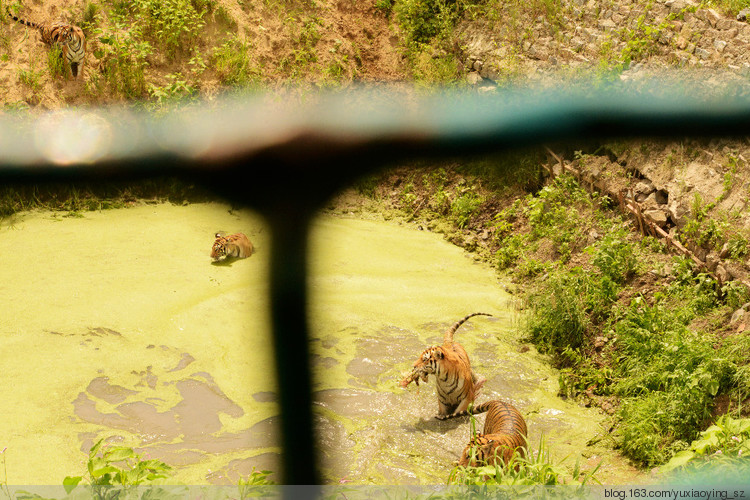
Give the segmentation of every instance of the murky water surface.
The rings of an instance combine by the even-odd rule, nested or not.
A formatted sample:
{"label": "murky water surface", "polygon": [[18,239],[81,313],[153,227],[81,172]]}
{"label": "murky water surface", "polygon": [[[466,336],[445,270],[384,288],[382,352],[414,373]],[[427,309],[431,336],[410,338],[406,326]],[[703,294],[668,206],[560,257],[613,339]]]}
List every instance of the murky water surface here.
{"label": "murky water surface", "polygon": [[[77,219],[44,212],[19,215],[0,224],[0,375],[4,383],[0,387],[0,448],[6,447],[7,480],[12,484],[60,484],[64,476],[85,473],[84,453],[100,438],[135,448],[176,467],[176,482],[231,484],[254,468],[278,470],[277,407],[267,308],[268,231],[260,217],[219,204],[198,204],[182,207],[163,204],[85,214]],[[593,466],[606,454],[600,479],[617,482],[630,480],[633,471],[612,453],[585,446],[603,433],[601,413],[556,398],[558,376],[533,349],[526,351],[514,335],[512,299],[504,293],[494,273],[436,235],[394,224],[323,216],[314,222],[311,277],[316,416],[326,482],[394,484],[443,483],[469,437],[468,419],[438,422],[434,383],[401,390],[397,381],[426,346],[440,342],[444,331],[456,320],[475,310],[494,314],[494,318],[474,317],[455,334],[468,351],[476,371],[488,378],[480,400],[498,397],[511,399],[527,418],[532,444],[544,434],[556,458]],[[251,258],[214,266],[208,256],[215,231],[246,232],[258,251]]]}

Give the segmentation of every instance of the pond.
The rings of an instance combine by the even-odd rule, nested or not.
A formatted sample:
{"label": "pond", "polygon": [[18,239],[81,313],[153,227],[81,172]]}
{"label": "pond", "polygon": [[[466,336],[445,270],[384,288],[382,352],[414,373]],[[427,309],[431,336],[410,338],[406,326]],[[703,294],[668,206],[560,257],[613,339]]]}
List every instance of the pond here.
{"label": "pond", "polygon": [[[183,205],[157,204],[64,217],[52,212],[24,213],[3,221],[0,230],[0,304],[1,399],[0,448],[4,448],[9,484],[60,484],[64,476],[84,474],[86,451],[99,439],[131,447],[176,467],[174,482],[189,484],[233,484],[253,468],[278,470],[277,407],[267,299],[270,232],[258,215],[217,203]],[[605,418],[599,411],[557,398],[557,375],[544,358],[518,339],[514,301],[493,271],[438,235],[390,222],[323,215],[315,220],[312,232],[310,278],[315,414],[325,482],[337,484],[443,484],[470,435],[469,418],[440,422],[433,418],[437,411],[434,383],[401,389],[397,382],[424,348],[442,341],[444,331],[470,312],[487,312],[493,317],[474,317],[459,328],[455,339],[466,347],[475,370],[488,379],[478,401],[501,397],[512,401],[527,418],[531,444],[537,446],[543,434],[555,459],[572,467],[578,457],[586,469],[604,460],[598,478],[611,482],[631,481],[636,471],[610,450],[586,445],[606,437]],[[222,265],[212,264],[209,254],[215,231],[245,232],[257,250],[252,257]]]}

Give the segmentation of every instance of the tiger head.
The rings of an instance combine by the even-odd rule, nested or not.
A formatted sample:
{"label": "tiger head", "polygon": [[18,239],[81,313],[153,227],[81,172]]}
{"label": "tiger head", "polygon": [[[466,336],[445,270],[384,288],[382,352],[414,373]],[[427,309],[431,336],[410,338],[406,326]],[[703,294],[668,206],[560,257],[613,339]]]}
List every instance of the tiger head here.
{"label": "tiger head", "polygon": [[221,259],[222,257],[226,257],[227,251],[226,247],[227,239],[220,232],[215,235],[216,239],[214,242],[210,256],[216,261]]}
{"label": "tiger head", "polygon": [[428,374],[436,374],[437,370],[437,365],[443,361],[445,357],[445,354],[442,346],[434,346],[425,350],[413,364],[413,372],[419,372],[422,376],[423,380],[426,381]]}

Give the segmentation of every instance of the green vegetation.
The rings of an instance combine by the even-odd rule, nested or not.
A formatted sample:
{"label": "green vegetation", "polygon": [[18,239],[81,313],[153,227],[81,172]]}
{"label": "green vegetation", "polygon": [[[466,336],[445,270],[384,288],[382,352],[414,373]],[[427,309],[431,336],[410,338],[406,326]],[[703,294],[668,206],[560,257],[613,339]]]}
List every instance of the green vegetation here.
{"label": "green vegetation", "polygon": [[[158,460],[142,460],[142,455],[136,454],[132,448],[124,447],[111,447],[103,446],[103,439],[94,444],[89,453],[87,466],[88,476],[69,476],[64,479],[63,484],[68,494],[84,480],[93,487],[92,492],[97,499],[116,499],[129,488],[143,484],[149,484],[158,479],[167,478],[171,467]],[[96,487],[121,486],[123,488],[110,489]]]}
{"label": "green vegetation", "polygon": [[225,85],[239,87],[246,87],[259,82],[260,78],[259,71],[252,66],[248,57],[249,45],[236,37],[232,37],[219,46],[215,48],[211,60],[214,67],[219,77],[219,81]]}
{"label": "green vegetation", "polygon": [[692,474],[703,472],[715,474],[718,468],[737,468],[737,466],[747,466],[750,453],[750,419],[735,419],[728,415],[723,415],[711,426],[700,434],[698,438],[691,443],[688,449],[679,452],[667,463],[660,469],[662,473],[672,473],[689,470]]}
{"label": "green vegetation", "polygon": [[[133,448],[122,446],[111,446],[104,443],[104,439],[100,439],[89,451],[85,474],[65,477],[62,484],[67,494],[66,498],[76,498],[85,497],[100,500],[113,500],[123,498],[184,498],[185,490],[168,486],[158,486],[171,476],[172,467],[159,460],[153,459],[143,459],[144,455],[136,453]],[[240,477],[237,486],[240,499],[273,496],[274,492],[263,487],[277,484],[268,477],[274,472],[266,470],[259,471],[254,468],[247,477]],[[0,492],[9,499],[14,498],[43,499],[38,494],[19,491],[12,495],[8,487],[6,456],[7,447],[0,451],[3,477],[0,481]],[[83,485],[87,488],[85,492],[73,493],[76,489]],[[147,485],[149,488],[139,488]]]}
{"label": "green vegetation", "polygon": [[[682,452],[716,417],[716,400],[729,400],[731,415],[742,415],[744,401],[750,394],[749,336],[743,335],[723,336],[730,314],[750,300],[748,289],[736,282],[721,283],[696,268],[691,260],[667,255],[665,245],[651,237],[640,239],[633,231],[633,224],[612,210],[610,200],[584,191],[573,178],[564,174],[533,194],[513,194],[505,198],[481,186],[489,180],[464,174],[468,168],[465,164],[460,175],[457,167],[425,169],[424,173],[405,172],[408,179],[390,196],[412,218],[446,234],[448,239],[483,255],[523,286],[525,311],[523,327],[525,338],[561,368],[560,395],[609,405],[613,416],[613,439],[620,451],[637,463],[651,467],[665,463]],[[715,248],[730,238],[721,223],[713,225],[701,200],[694,204],[693,217],[699,224],[695,234]],[[485,202],[482,206],[501,206],[488,215],[486,208],[466,210],[466,217],[456,218],[452,206],[469,206],[459,200],[466,193]],[[748,250],[746,240],[735,235],[726,251],[744,256]],[[482,231],[493,235],[481,246],[473,242]],[[489,470],[481,470],[469,482],[491,475]],[[434,218],[450,222],[449,226],[429,221]],[[512,481],[505,473],[499,481]],[[526,179],[536,178],[529,170]]]}
{"label": "green vegetation", "polygon": [[[722,288],[708,275],[696,273],[690,260],[675,258],[669,281],[650,297],[637,296],[622,302],[621,293],[634,278],[643,272],[638,263],[651,258],[647,246],[632,243],[617,218],[610,215],[608,224],[601,220],[595,229],[605,234],[585,249],[590,258],[586,267],[561,265],[567,261],[562,255],[546,279],[538,283],[527,297],[530,312],[526,327],[528,338],[543,352],[550,353],[563,369],[561,391],[569,396],[588,391],[595,396],[616,396],[619,400],[617,441],[624,454],[648,467],[663,463],[693,439],[711,417],[715,398],[721,394],[738,396],[737,368],[747,362],[723,346],[716,348],[717,339],[693,326],[694,321],[722,312],[724,307],[738,307],[748,296],[744,287]],[[575,199],[589,196],[568,181],[556,179],[548,188],[527,201],[527,215],[532,229],[527,237],[532,240],[539,237],[554,241],[559,238],[539,229],[561,227],[563,232],[582,225],[592,217],[588,210],[578,211],[570,206],[564,211],[554,203],[555,197],[565,195]],[[601,337],[600,344],[607,345],[599,355],[590,351],[594,337]],[[574,232],[566,241],[575,242],[582,234]]]}
{"label": "green vegetation", "polygon": [[[522,451],[516,451],[507,465],[502,464],[502,460],[493,465],[463,466],[458,465],[452,469],[447,484],[474,485],[483,484],[490,485],[523,486],[542,485],[547,486],[566,484],[583,485],[592,482],[598,482],[595,476],[599,466],[583,474],[578,461],[571,470],[559,463],[555,464],[552,460],[549,447],[545,441],[544,436],[541,436],[536,451],[525,447]],[[475,419],[472,415],[471,420],[472,435],[477,436]]]}
{"label": "green vegetation", "polygon": [[67,77],[70,73],[70,68],[68,67],[63,54],[62,49],[59,45],[55,45],[48,51],[48,66],[50,73],[53,77]]}
{"label": "green vegetation", "polygon": [[34,186],[5,184],[0,187],[0,218],[8,217],[20,211],[39,209],[62,211],[72,215],[87,211],[121,208],[144,200],[180,202],[187,201],[204,201],[210,198],[207,192],[177,180],[169,178],[156,178],[151,180],[128,184],[113,184],[109,183],[80,185],[66,184],[47,184]]}

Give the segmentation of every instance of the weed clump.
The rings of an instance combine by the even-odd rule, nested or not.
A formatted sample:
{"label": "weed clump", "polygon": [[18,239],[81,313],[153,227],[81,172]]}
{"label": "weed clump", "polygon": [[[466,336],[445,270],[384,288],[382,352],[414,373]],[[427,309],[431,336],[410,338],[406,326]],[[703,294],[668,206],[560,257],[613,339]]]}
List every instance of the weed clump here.
{"label": "weed clump", "polygon": [[[523,262],[534,243],[544,240],[552,242],[558,258],[527,298],[529,313],[525,328],[527,337],[542,352],[550,354],[561,369],[561,393],[570,396],[585,393],[592,397],[614,397],[618,402],[616,440],[624,455],[647,467],[663,464],[695,438],[712,416],[715,397],[748,387],[748,382],[738,375],[746,361],[739,358],[740,347],[731,349],[694,326],[695,320],[714,314],[725,306],[738,307],[747,296],[745,288],[730,284],[719,285],[710,275],[696,272],[691,261],[683,258],[674,258],[669,276],[655,294],[628,296],[629,283],[643,277],[649,242],[641,246],[634,244],[620,219],[593,214],[595,198],[583,193],[573,180],[563,176],[538,193],[525,199],[525,207],[515,207],[515,213],[525,215],[530,227],[527,233],[510,235],[511,229],[503,230],[508,247],[498,252],[498,259],[505,266],[515,265],[515,274],[522,276],[526,273]],[[585,234],[580,227],[597,234],[574,265],[564,265],[572,258],[565,252],[580,245]],[[570,202],[560,202],[564,194]]]}

